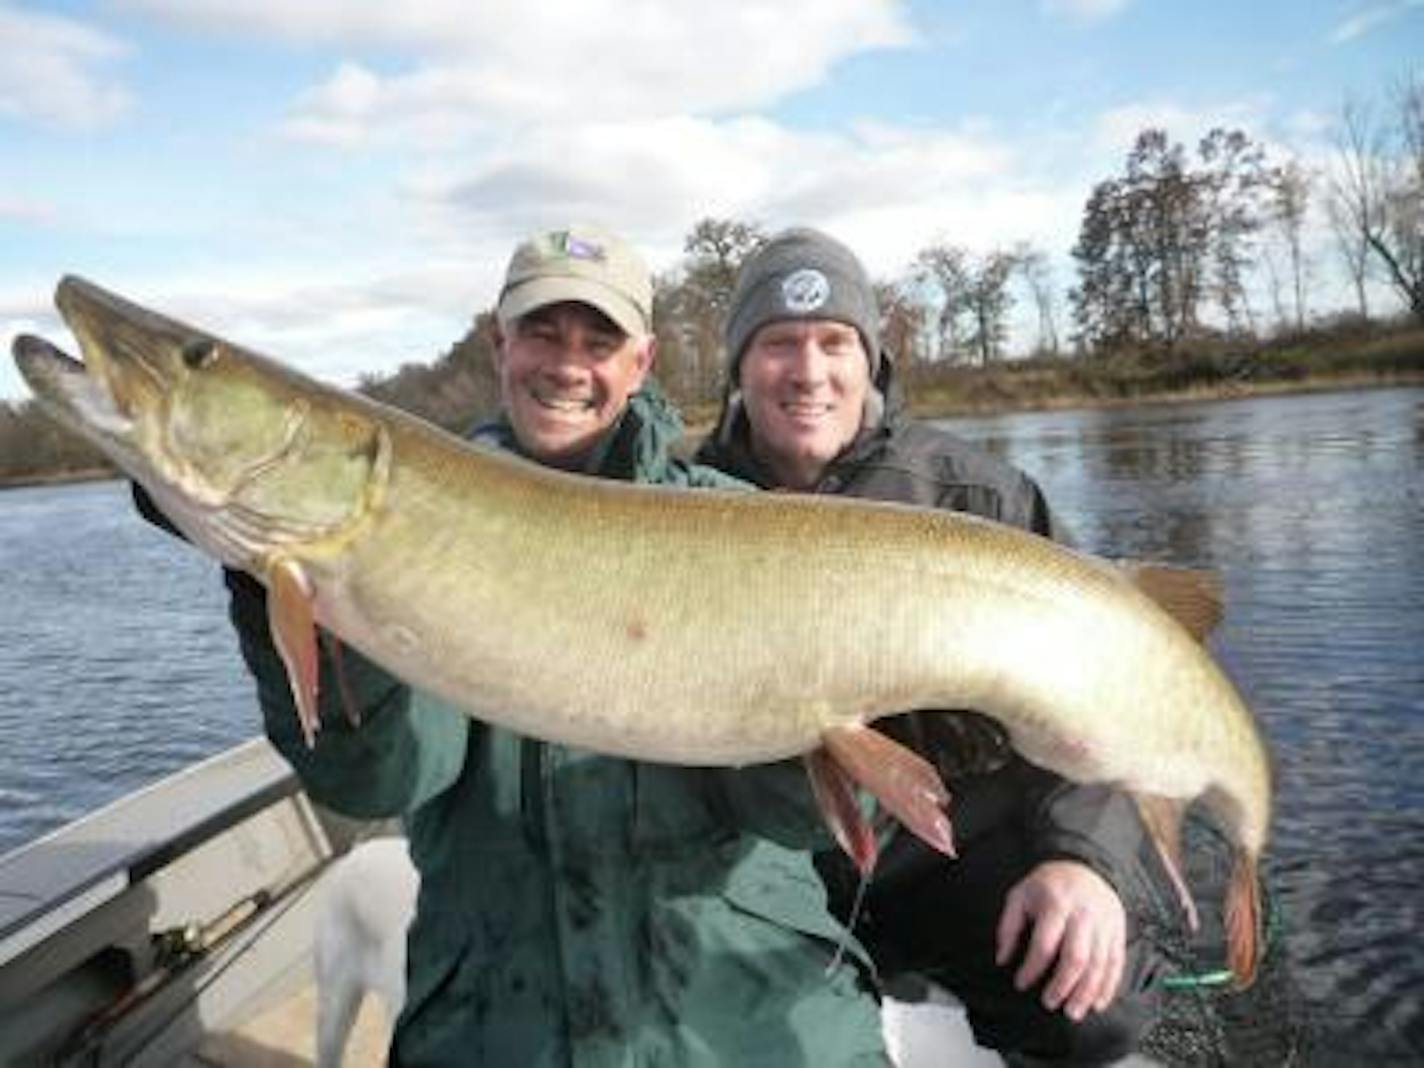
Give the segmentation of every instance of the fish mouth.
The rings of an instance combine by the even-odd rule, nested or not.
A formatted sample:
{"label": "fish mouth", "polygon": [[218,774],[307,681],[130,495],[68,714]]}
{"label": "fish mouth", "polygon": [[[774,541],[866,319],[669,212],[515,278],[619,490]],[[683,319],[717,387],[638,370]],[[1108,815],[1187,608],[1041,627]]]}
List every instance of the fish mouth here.
{"label": "fish mouth", "polygon": [[101,444],[128,437],[145,412],[157,407],[181,375],[181,354],[198,332],[130,302],[80,277],[64,276],[56,287],[54,301],[82,356],[79,360],[43,339],[28,334],[17,337],[12,348],[17,367],[39,401],[64,424]]}
{"label": "fish mouth", "polygon": [[133,420],[119,406],[113,393],[102,376],[94,374],[90,365],[68,354],[47,340],[33,335],[21,334],[14,339],[12,349],[17,368],[34,394],[49,411],[72,429],[88,437],[125,438],[132,432]]}

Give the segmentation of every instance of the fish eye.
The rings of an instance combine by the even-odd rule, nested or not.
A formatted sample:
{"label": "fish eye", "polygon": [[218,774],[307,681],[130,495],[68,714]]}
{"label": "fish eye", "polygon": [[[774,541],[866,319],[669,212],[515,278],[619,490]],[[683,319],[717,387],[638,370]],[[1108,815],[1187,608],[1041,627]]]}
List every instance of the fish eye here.
{"label": "fish eye", "polygon": [[196,337],[186,342],[183,346],[181,352],[181,357],[184,363],[189,369],[198,370],[208,366],[217,359],[219,349],[215,340],[208,337]]}

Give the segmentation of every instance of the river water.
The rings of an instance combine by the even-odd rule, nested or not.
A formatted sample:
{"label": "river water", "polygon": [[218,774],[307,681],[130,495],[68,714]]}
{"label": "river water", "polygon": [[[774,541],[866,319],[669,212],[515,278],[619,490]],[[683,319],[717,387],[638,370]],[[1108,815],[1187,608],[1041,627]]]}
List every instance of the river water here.
{"label": "river water", "polygon": [[1260,398],[1122,409],[1020,414],[945,422],[946,426],[1018,463],[1037,478],[1081,546],[1099,553],[1216,569],[1225,579],[1226,617],[1213,647],[1262,720],[1275,758],[1277,797],[1269,870],[1279,895],[1288,957],[1316,1036],[1310,1063],[1335,1065],[1424,1064],[1424,389],[1393,389]]}
{"label": "river water", "polygon": [[[1276,759],[1279,796],[1269,867],[1280,900],[1286,951],[1319,1038],[1312,1064],[1424,1064],[1424,585],[1424,389],[1388,389],[1113,409],[1017,414],[946,422],[948,427],[1010,458],[1036,476],[1081,546],[1095,552],[1213,568],[1224,576],[1228,613],[1213,646],[1262,719]],[[240,667],[214,565],[134,516],[123,484],[103,483],[0,492],[0,853],[172,771],[252,735],[259,727],[250,685]]]}

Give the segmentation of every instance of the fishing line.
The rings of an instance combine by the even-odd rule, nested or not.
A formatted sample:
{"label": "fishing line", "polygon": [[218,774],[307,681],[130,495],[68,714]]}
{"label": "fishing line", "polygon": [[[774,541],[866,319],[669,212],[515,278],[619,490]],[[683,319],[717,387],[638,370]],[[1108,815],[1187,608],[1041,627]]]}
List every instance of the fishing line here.
{"label": "fishing line", "polygon": [[865,896],[872,878],[870,870],[860,875],[855,896],[835,952],[832,959],[825,969],[825,975],[829,977],[838,969],[849,947],[849,943],[863,907]]}

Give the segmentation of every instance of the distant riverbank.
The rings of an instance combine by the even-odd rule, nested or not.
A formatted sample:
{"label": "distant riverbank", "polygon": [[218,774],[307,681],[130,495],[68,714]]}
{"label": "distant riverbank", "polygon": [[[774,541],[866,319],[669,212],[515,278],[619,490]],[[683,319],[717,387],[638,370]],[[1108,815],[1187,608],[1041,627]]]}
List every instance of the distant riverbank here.
{"label": "distant riverbank", "polygon": [[990,415],[1004,412],[1128,406],[1233,399],[1257,396],[1424,385],[1424,369],[1384,373],[1359,373],[1315,376],[1311,378],[1201,384],[1179,389],[1121,394],[1100,391],[1047,388],[1031,381],[1016,383],[1024,388],[1008,389],[991,375],[957,389],[928,391],[912,396],[908,405],[913,414],[922,418]]}
{"label": "distant riverbank", "polygon": [[922,367],[909,370],[907,388],[912,411],[924,417],[986,414],[1007,410],[1056,409],[1219,399],[1274,394],[1424,384],[1424,328],[1410,327],[1374,333],[1318,334],[1295,341],[1286,340],[1269,345],[1238,346],[1222,341],[1183,352],[1149,356],[1133,353],[1089,359],[1043,359],[1006,362],[987,367]]}
{"label": "distant riverbank", "polygon": [[[1424,384],[1424,326],[1397,326],[1333,333],[1314,333],[1299,339],[1248,345],[1219,341],[1174,353],[1127,353],[1098,357],[1049,357],[1007,360],[987,366],[932,364],[904,368],[902,375],[911,413],[925,419],[1004,412],[1154,404],[1334,390],[1378,388]],[[0,488],[93,480],[115,476],[104,466],[36,471],[31,463],[23,473],[0,477]],[[682,403],[690,443],[709,432],[718,413],[714,405]],[[458,425],[473,425],[478,413],[472,413]]]}

